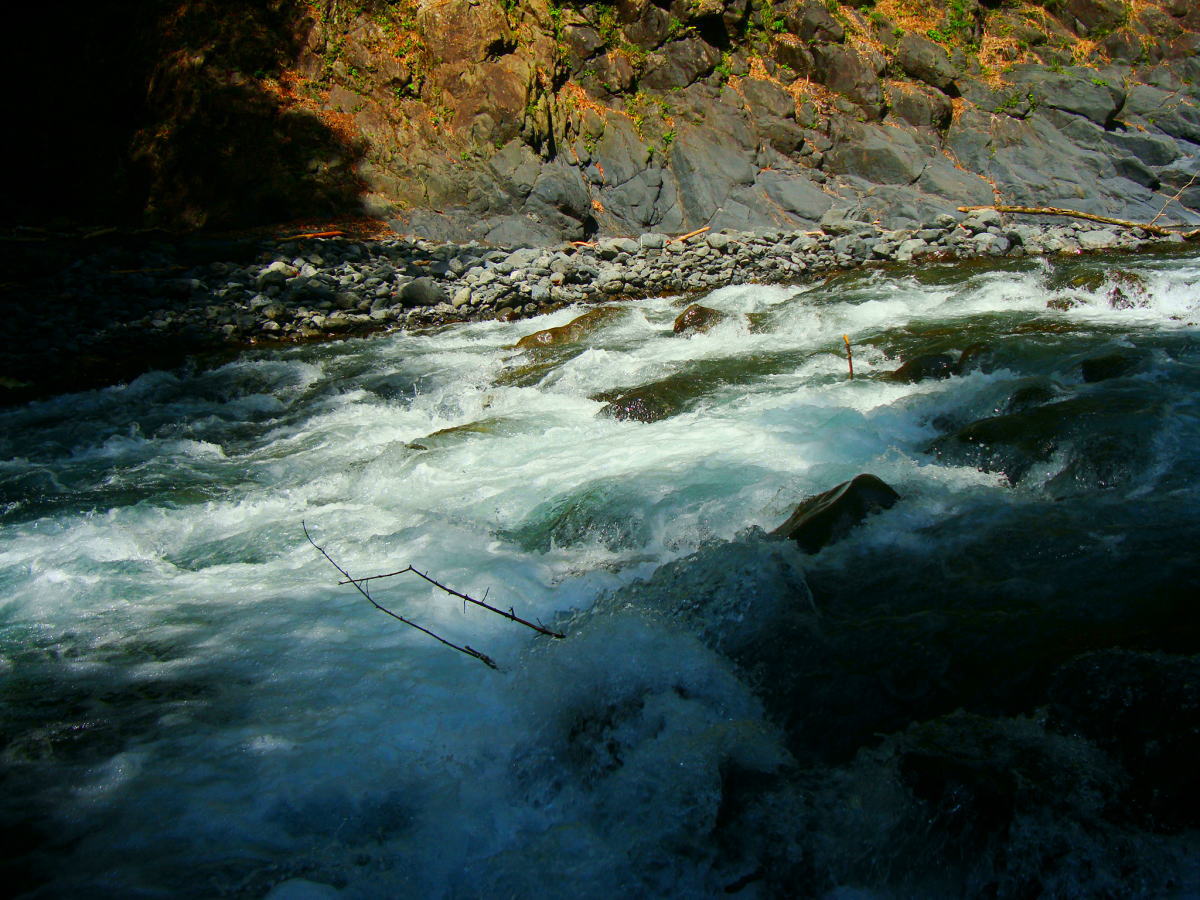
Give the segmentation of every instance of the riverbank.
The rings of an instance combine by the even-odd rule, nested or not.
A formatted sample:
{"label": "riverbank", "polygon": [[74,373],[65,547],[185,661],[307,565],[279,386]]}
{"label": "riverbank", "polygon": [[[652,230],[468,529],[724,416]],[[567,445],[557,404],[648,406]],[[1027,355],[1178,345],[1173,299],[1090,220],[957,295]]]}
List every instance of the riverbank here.
{"label": "riverbank", "polygon": [[175,367],[190,357],[227,354],[250,346],[337,339],[465,321],[525,318],[574,304],[706,291],[732,283],[795,283],[864,265],[919,264],[939,260],[1139,250],[1185,243],[1181,235],[1157,236],[1140,229],[1063,220],[1018,221],[987,209],[956,216],[942,214],[920,228],[894,230],[858,220],[840,207],[825,214],[817,231],[706,231],[681,237],[658,233],[541,248],[506,249],[474,242],[458,244],[403,238],[369,240],[306,236],[284,240],[249,237],[172,239],[161,234],[110,241],[68,259],[43,250],[34,265],[25,247],[24,281],[6,285],[6,318],[11,334],[22,336],[0,352],[0,404],[9,405],[56,393],[121,383],[151,369]]}

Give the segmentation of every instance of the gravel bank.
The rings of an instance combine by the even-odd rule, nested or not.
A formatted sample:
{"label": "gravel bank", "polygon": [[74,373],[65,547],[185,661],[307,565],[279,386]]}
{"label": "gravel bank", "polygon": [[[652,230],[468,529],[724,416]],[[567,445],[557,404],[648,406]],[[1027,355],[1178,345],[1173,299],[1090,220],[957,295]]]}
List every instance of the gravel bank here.
{"label": "gravel bank", "polygon": [[[0,351],[0,401],[19,402],[49,393],[122,381],[148,369],[176,364],[189,354],[226,351],[265,343],[319,340],[478,319],[515,319],[543,313],[564,305],[708,290],[736,282],[786,283],[865,264],[910,263],[924,260],[1139,250],[1165,241],[1144,231],[1060,220],[1047,224],[1012,223],[991,209],[956,217],[942,214],[922,228],[889,231],[835,209],[825,215],[817,232],[704,232],[680,241],[659,233],[601,240],[592,245],[506,250],[475,243],[453,244],[401,239],[354,242],[329,238],[180,245],[158,242],[136,249],[110,247],[78,258],[9,291],[7,318],[12,331],[25,337]],[[1184,242],[1174,234],[1166,243]]]}

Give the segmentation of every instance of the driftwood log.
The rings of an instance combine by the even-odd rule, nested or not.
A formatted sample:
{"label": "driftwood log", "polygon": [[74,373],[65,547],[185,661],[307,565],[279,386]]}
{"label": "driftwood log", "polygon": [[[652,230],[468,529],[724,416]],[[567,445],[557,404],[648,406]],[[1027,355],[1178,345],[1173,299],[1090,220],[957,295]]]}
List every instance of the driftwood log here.
{"label": "driftwood log", "polygon": [[959,211],[966,212],[987,209],[1003,213],[1071,217],[1130,228],[1139,228],[1150,233],[1165,236],[1172,234],[1180,234],[1187,240],[1194,240],[1200,237],[1200,229],[1189,231],[1180,231],[1184,226],[1164,226],[1151,223],[1142,223],[1068,209],[1051,207],[1036,207],[1001,205],[981,205],[979,206],[959,206]]}

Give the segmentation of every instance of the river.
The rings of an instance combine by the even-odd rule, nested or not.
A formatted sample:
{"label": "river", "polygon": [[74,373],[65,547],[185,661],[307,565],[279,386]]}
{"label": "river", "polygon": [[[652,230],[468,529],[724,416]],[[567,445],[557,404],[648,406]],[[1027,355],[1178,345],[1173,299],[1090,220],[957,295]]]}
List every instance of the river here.
{"label": "river", "polygon": [[[1103,685],[1112,659],[1196,668],[1200,557],[1200,256],[1179,254],[919,266],[849,273],[799,286],[730,285],[699,300],[727,315],[706,334],[673,335],[679,297],[630,302],[579,343],[544,352],[514,350],[521,335],[571,321],[579,307],[525,322],[460,324],[428,332],[249,352],[220,365],[146,374],[129,384],[0,410],[0,878],[28,897],[206,897],[1031,896],[1200,894],[1196,823],[1144,786],[1149,775],[1090,727],[1070,684]],[[815,556],[768,535],[801,500],[863,471],[884,478],[903,498]],[[355,577],[416,566],[450,587],[566,633],[557,641],[466,604],[409,574],[371,583],[378,603],[497,662],[496,671],[373,609],[305,540],[303,529]],[[672,414],[650,424],[602,414],[608,396],[651,383],[665,384]],[[904,357],[972,349],[960,375],[907,383],[887,378]],[[843,334],[853,347],[855,378],[849,379]]]}

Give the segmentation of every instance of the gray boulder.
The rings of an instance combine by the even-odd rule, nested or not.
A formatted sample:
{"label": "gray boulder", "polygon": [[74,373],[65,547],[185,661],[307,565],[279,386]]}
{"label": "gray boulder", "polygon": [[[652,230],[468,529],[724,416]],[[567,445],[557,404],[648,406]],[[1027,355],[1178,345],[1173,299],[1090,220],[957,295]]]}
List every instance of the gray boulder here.
{"label": "gray boulder", "polygon": [[431,277],[423,276],[414,279],[403,287],[399,293],[399,299],[406,306],[433,306],[447,301],[448,297],[444,287]]}
{"label": "gray boulder", "polygon": [[845,28],[829,11],[824,5],[816,0],[807,0],[803,4],[788,13],[785,20],[788,31],[804,41],[818,41],[840,43],[845,39]]}
{"label": "gray boulder", "polygon": [[901,39],[896,49],[896,60],[902,70],[913,78],[931,85],[944,92],[956,95],[955,79],[957,75],[948,55],[939,45],[928,39],[908,31]]}

